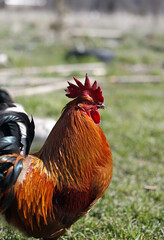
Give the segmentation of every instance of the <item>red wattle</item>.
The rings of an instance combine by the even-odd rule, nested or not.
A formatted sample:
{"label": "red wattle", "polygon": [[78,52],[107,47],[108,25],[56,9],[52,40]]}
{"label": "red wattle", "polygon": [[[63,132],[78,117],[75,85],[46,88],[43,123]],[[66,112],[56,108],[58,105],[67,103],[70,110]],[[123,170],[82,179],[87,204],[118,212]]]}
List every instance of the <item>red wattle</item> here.
{"label": "red wattle", "polygon": [[98,110],[92,110],[90,113],[91,117],[96,124],[100,124],[101,118],[100,119],[100,114]]}

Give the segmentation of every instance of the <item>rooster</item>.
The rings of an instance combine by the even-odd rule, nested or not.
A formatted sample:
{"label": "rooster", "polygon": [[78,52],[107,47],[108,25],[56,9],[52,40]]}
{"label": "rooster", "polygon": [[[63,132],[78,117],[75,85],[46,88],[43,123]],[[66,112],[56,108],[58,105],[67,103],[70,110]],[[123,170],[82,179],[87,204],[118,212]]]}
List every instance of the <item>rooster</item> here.
{"label": "rooster", "polygon": [[[84,85],[74,77],[76,84],[68,82],[68,86],[66,90],[66,96],[72,99],[64,108],[60,117],[39,152],[33,154],[29,154],[30,146],[34,137],[34,121],[27,116],[25,112],[0,111],[0,205],[0,212],[5,215],[7,222],[13,225],[28,236],[32,236],[36,238],[51,239],[55,240],[66,233],[73,223],[86,214],[91,207],[101,198],[108,187],[112,177],[113,163],[112,156],[109,144],[103,132],[99,126],[101,120],[99,110],[104,108],[104,98],[101,90],[96,81],[91,85],[88,75],[87,74]],[[26,132],[22,135],[20,123],[24,125]]]}

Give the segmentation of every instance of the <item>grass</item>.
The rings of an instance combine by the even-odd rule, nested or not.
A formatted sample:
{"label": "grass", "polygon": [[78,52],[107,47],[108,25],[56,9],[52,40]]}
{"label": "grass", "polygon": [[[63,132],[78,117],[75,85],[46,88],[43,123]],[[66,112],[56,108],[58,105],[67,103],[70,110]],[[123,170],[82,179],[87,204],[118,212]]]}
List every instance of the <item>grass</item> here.
{"label": "grass", "polygon": [[[135,33],[128,33],[124,37],[120,45],[115,49],[116,59],[111,63],[107,64],[107,75],[102,85],[103,92],[105,97],[106,110],[100,112],[102,121],[101,126],[111,146],[114,162],[114,169],[112,181],[110,186],[103,197],[89,213],[73,225],[72,231],[60,239],[67,240],[80,240],[84,239],[91,240],[125,240],[162,240],[164,237],[164,177],[164,150],[163,146],[164,140],[164,110],[163,106],[164,100],[164,83],[154,84],[112,84],[108,81],[108,77],[112,75],[132,75],[128,68],[136,64],[145,64],[149,69],[146,74],[158,75],[162,75],[161,65],[163,61],[163,43],[164,35],[145,36]],[[17,34],[13,35],[10,28],[0,30],[1,44],[1,48],[6,50],[10,60],[8,67],[40,66],[47,65],[64,63],[68,62],[65,57],[70,45],[65,43],[64,48],[59,42],[49,43],[43,35],[36,33],[36,26],[26,24],[23,34]],[[54,117],[56,120],[59,117],[62,109],[68,100],[64,95],[64,90],[53,93],[27,97],[17,97],[16,101],[24,105],[27,112],[34,115]],[[0,240],[10,239],[15,240],[23,240],[28,239],[20,233],[8,226],[1,217],[0,228]],[[86,61],[86,58],[81,60],[74,58],[69,62],[77,62]],[[94,42],[95,47],[103,43]],[[88,39],[88,45],[94,43]],[[28,36],[24,33],[28,30]]]}

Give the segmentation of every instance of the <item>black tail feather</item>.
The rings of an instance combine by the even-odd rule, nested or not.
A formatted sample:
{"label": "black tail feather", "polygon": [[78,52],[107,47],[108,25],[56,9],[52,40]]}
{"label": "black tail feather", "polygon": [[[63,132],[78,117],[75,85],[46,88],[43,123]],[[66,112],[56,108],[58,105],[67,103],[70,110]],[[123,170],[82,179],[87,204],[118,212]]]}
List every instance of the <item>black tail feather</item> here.
{"label": "black tail feather", "polygon": [[[8,188],[11,184],[13,181],[14,175],[14,171],[13,170],[7,175],[9,176],[5,177],[5,178],[2,182],[1,180],[0,188],[2,192],[6,190],[7,188],[8,190]],[[10,165],[13,166],[13,165],[14,164]]]}
{"label": "black tail feather", "polygon": [[23,145],[15,138],[17,137],[11,136],[7,136],[0,139],[0,155],[9,154],[16,153],[20,153],[20,149],[21,149]]}
{"label": "black tail feather", "polygon": [[4,96],[0,93],[0,212],[5,212],[10,206],[14,198],[14,187],[18,177],[19,176],[23,166],[23,161],[24,157],[19,155],[23,153],[25,156],[29,154],[30,147],[32,143],[34,136],[34,123],[33,118],[29,119],[28,115],[24,112],[18,112],[11,108],[12,110],[11,112],[9,108],[14,106],[10,98],[8,102]]}
{"label": "black tail feather", "polygon": [[7,209],[11,204],[14,198],[14,186],[12,186],[9,193],[8,197],[3,201],[0,207],[1,212],[4,212],[6,209],[7,211]]}
{"label": "black tail feather", "polygon": [[[2,155],[0,158],[0,194],[2,197],[0,200],[0,211],[3,212],[9,207],[14,197],[14,186],[21,171],[23,166],[23,164],[22,166],[23,158],[20,158],[16,163],[17,157],[11,155],[7,155],[3,157]],[[8,192],[7,193],[7,194],[4,193]],[[9,173],[7,172],[10,171]]]}
{"label": "black tail feather", "polygon": [[0,110],[4,110],[10,107],[14,107],[15,106],[13,101],[11,97],[6,90],[2,89],[0,89]]}
{"label": "black tail feather", "polygon": [[[29,153],[30,147],[34,137],[34,124],[33,117],[31,121],[30,121],[28,117],[25,113],[19,112],[9,112],[1,111],[0,114],[0,138],[1,136],[0,143],[0,155],[7,154],[15,153],[19,153],[23,150],[24,155],[26,155]],[[19,123],[22,123],[24,127],[24,132],[25,130],[27,135],[23,136],[21,127],[20,127]]]}
{"label": "black tail feather", "polygon": [[31,117],[31,123],[30,121],[28,122],[27,133],[27,138],[25,140],[26,144],[25,146],[24,155],[28,155],[32,142],[34,138],[35,133],[34,131],[35,127],[33,119],[33,117]]}
{"label": "black tail feather", "polygon": [[0,173],[4,175],[5,176],[6,169],[7,170],[11,167],[13,166],[13,169],[12,170],[4,180],[0,182],[0,187],[1,191],[3,191],[7,189],[11,184],[14,185],[19,175],[22,168],[22,163],[23,159],[21,159],[14,165],[10,162],[5,162],[0,164],[1,166],[2,164],[2,168],[0,169]]}
{"label": "black tail feather", "polygon": [[4,179],[4,175],[0,173],[0,181]]}

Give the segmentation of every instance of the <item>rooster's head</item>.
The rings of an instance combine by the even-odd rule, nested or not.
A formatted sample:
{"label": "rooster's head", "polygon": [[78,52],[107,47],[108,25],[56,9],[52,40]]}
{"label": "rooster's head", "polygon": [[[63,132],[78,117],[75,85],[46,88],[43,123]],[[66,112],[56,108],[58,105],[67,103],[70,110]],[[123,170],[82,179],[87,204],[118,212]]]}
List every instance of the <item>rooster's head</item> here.
{"label": "rooster's head", "polygon": [[99,109],[101,108],[103,109],[104,108],[103,101],[104,103],[104,98],[102,94],[102,92],[100,86],[97,87],[97,81],[96,81],[91,85],[88,75],[86,74],[85,82],[84,85],[77,79],[74,76],[74,79],[77,85],[76,85],[72,83],[68,82],[69,85],[65,91],[66,91],[66,96],[70,98],[76,98],[77,100],[77,105],[80,110],[84,113],[91,117],[96,124],[99,124],[100,122],[100,116]]}

